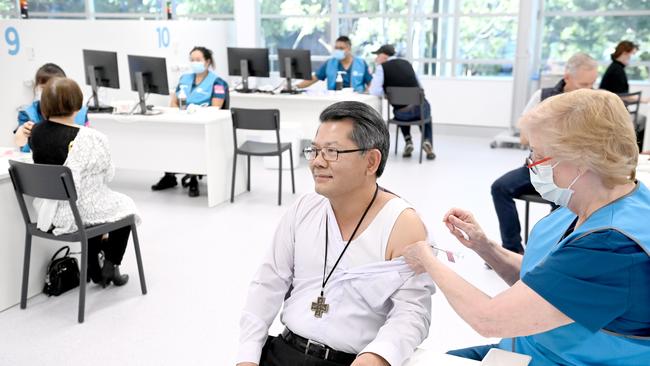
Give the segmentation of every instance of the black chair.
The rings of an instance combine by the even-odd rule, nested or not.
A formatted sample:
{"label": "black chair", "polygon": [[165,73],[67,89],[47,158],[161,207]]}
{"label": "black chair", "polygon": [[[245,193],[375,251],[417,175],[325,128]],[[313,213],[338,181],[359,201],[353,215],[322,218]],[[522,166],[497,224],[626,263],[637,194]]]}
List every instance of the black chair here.
{"label": "black chair", "polygon": [[643,143],[645,127],[645,116],[640,116],[639,114],[641,98],[642,91],[631,93],[623,93],[618,95],[623,101],[630,114],[631,118],[635,131],[640,152],[643,148]]}
{"label": "black chair", "polygon": [[[391,124],[396,124],[395,149],[395,154],[397,154],[397,149],[400,126],[419,126],[421,130],[421,137],[419,163],[422,163],[424,136],[424,125],[428,123],[432,123],[430,117],[424,118],[422,117],[425,105],[425,94],[423,89],[419,87],[389,87],[384,91],[388,102],[387,105],[388,110],[387,113],[388,119],[387,121],[389,128]],[[407,121],[398,120],[394,118],[390,118],[390,108],[395,105],[400,106],[420,105],[421,116],[419,120]]]}
{"label": "black chair", "polygon": [[[231,203],[234,202],[235,182],[237,159],[238,155],[247,155],[247,191],[250,191],[250,176],[251,156],[278,156],[279,160],[279,168],[278,205],[281,205],[282,189],[282,153],[288,150],[290,159],[292,191],[295,195],[295,186],[292,147],[291,143],[282,143],[279,136],[280,120],[279,110],[275,109],[251,109],[231,108],[233,128],[234,148],[233,161],[231,195]],[[237,129],[250,130],[258,130],[275,131],[276,139],[276,143],[267,143],[247,140],[240,147],[237,140]]]}
{"label": "black chair", "polygon": [[551,202],[543,199],[539,194],[536,193],[532,194],[523,194],[518,197],[515,197],[515,199],[523,200],[525,203],[525,227],[524,240],[524,244],[527,244],[529,233],[529,211],[531,202],[537,203],[548,204],[552,204]]}
{"label": "black chair", "polygon": [[[115,222],[86,227],[84,226],[76,204],[77,194],[74,184],[72,174],[69,167],[54,165],[28,164],[10,160],[9,173],[25,224],[26,231],[25,242],[25,249],[20,309],[26,309],[32,237],[36,236],[55,241],[81,242],[81,266],[78,317],[79,324],[84,321],[88,253],[88,239],[96,237],[127,226],[131,227],[139,274],[141,289],[143,296],[147,292],[135,220],[133,214]],[[25,201],[24,195],[36,198],[65,201],[69,203],[78,229],[76,232],[57,236],[51,233],[39,230],[36,223],[31,221]]]}

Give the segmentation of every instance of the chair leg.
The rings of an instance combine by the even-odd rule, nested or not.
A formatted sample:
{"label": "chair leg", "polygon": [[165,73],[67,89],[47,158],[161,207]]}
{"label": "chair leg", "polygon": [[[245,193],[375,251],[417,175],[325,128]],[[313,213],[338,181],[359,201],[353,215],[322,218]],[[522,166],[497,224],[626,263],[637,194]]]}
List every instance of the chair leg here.
{"label": "chair leg", "polygon": [[399,125],[396,125],[396,129],[395,146],[395,155],[397,155],[398,149],[398,145],[399,129]]}
{"label": "chair leg", "polygon": [[279,159],[279,168],[278,173],[279,177],[278,196],[278,205],[281,206],[282,186],[282,155],[281,153],[278,155]]}
{"label": "chair leg", "polygon": [[147,294],[147,290],[145,278],[142,261],[138,235],[137,232],[136,225],[132,223],[131,228],[133,244],[135,252],[139,275],[141,288],[141,291],[143,295]]}
{"label": "chair leg", "polygon": [[419,164],[422,164],[423,150],[423,144],[425,140],[424,137],[424,125],[421,125],[421,129],[420,130],[421,134],[420,151],[419,160]]}
{"label": "chair leg", "polygon": [[291,173],[292,187],[292,193],[295,194],[295,186],[294,173],[293,158],[292,149],[291,147],[289,148],[290,162]]}
{"label": "chair leg", "polygon": [[528,201],[526,201],[525,206],[525,229],[524,240],[524,244],[527,244],[529,231],[529,210],[530,202]]}
{"label": "chair leg", "polygon": [[88,242],[85,237],[81,242],[81,265],[80,282],[79,299],[78,320],[79,324],[84,322],[85,308],[86,284],[88,261]]}
{"label": "chair leg", "polygon": [[25,309],[26,307],[28,291],[29,278],[30,264],[31,256],[32,236],[26,229],[24,258],[23,271],[22,285],[21,292],[21,301],[20,305],[21,309]]}
{"label": "chair leg", "polygon": [[251,167],[251,156],[249,155],[247,155],[247,191],[251,192],[250,191],[250,189],[251,173],[250,175]]}
{"label": "chair leg", "polygon": [[232,203],[234,202],[235,182],[236,170],[237,158],[238,154],[234,153],[233,158],[232,174],[231,191],[231,195],[230,202]]}

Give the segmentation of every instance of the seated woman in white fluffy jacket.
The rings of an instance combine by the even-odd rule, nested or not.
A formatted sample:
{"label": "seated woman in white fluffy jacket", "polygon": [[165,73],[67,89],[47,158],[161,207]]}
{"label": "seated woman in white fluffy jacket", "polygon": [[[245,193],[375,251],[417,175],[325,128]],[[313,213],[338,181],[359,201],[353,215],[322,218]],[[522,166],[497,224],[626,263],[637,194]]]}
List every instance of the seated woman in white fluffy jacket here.
{"label": "seated woman in white fluffy jacket", "polygon": [[[40,106],[44,121],[34,126],[29,142],[33,152],[34,163],[42,164],[65,165],[71,169],[78,196],[77,205],[84,224],[88,226],[117,221],[129,215],[135,214],[138,222],[137,210],[132,199],[125,195],[110,190],[106,184],[114,177],[114,169],[106,136],[95,130],[74,124],[74,116],[82,108],[83,96],[77,82],[66,78],[53,78],[43,88]],[[117,286],[123,286],[128,280],[128,275],[121,275],[119,268],[130,236],[130,228],[126,227],[111,232],[107,235],[88,239],[89,258],[88,263],[88,277],[105,287],[112,282]],[[51,231],[56,235],[75,232],[77,228],[68,202],[45,200],[39,200],[34,202],[38,213],[38,228],[45,231]],[[100,266],[100,255],[103,251],[103,266]]]}

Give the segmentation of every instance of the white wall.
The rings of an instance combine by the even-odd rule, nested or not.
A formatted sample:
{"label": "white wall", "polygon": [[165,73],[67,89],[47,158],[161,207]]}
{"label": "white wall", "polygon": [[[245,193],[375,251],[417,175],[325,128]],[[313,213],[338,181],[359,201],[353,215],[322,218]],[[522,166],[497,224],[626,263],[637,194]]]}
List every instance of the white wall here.
{"label": "white wall", "polygon": [[[188,62],[188,53],[194,45],[204,46],[214,51],[216,74],[227,75],[226,48],[234,38],[234,23],[227,21],[144,21],[120,20],[34,20],[0,20],[0,67],[2,84],[5,88],[0,99],[0,146],[11,146],[13,141],[12,132],[16,125],[17,107],[30,103],[33,98],[31,82],[38,67],[47,62],[53,62],[62,67],[68,76],[76,80],[82,88],[86,99],[91,95],[90,87],[85,85],[84,79],[82,49],[116,51],[118,55],[120,90],[102,88],[100,94],[103,103],[108,103],[112,100],[137,100],[137,93],[131,91],[128,70],[127,54],[162,57],[167,58],[168,76],[170,88],[175,88],[181,72],[178,66],[186,66]],[[19,53],[14,56],[9,55],[8,46],[4,38],[5,31],[10,25],[18,31],[21,47]],[[157,28],[167,27],[169,31],[169,43],[167,47],[159,44]],[[152,104],[165,105],[169,103],[169,96],[150,95],[148,102]]]}

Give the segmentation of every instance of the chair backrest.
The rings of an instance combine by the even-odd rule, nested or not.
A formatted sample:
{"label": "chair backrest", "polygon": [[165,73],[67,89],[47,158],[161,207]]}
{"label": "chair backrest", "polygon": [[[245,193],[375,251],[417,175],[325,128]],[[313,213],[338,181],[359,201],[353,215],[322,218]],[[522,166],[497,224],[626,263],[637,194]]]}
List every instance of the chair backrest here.
{"label": "chair backrest", "polygon": [[631,93],[622,93],[618,95],[623,101],[631,116],[634,123],[636,124],[639,112],[642,91]]}
{"label": "chair backrest", "polygon": [[238,146],[237,139],[237,129],[275,131],[278,150],[280,147],[280,138],[279,134],[280,124],[280,112],[276,109],[254,109],[232,108],[231,109],[233,128],[234,146],[236,150]]}
{"label": "chair backrest", "polygon": [[76,220],[78,217],[78,211],[76,207],[77,193],[75,188],[71,170],[68,167],[56,165],[32,164],[9,160],[9,172],[16,196],[26,224],[30,223],[29,214],[25,202],[24,195],[30,196],[36,198],[69,201]]}
{"label": "chair backrest", "polygon": [[425,94],[423,89],[419,87],[389,87],[385,89],[385,94],[389,104],[392,105],[418,105],[423,106],[425,102]]}

